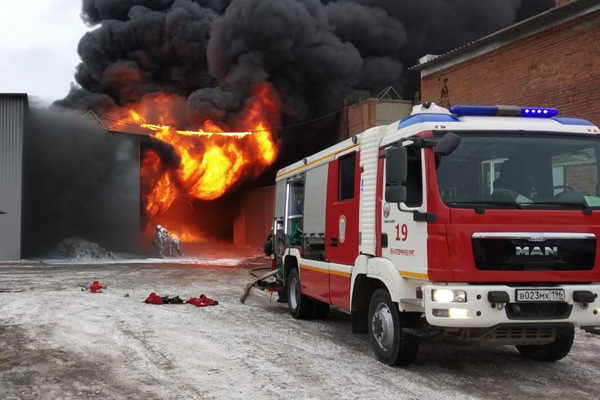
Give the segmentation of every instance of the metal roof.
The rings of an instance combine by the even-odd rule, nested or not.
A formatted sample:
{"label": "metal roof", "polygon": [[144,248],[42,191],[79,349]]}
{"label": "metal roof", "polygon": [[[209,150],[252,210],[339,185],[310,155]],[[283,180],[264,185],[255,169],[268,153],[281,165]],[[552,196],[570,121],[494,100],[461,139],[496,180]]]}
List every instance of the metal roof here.
{"label": "metal roof", "polygon": [[600,10],[600,0],[572,0],[572,1],[553,8],[477,40],[435,57],[427,56],[426,61],[409,68],[409,70],[421,70],[421,76],[429,74],[494,50],[500,47],[566,22],[581,16]]}

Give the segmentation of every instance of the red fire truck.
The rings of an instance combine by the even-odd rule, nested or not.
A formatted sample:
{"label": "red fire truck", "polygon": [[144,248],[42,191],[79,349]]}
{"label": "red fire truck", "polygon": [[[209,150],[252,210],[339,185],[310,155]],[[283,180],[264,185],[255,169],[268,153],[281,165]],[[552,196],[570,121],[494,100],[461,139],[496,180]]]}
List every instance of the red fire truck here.
{"label": "red fire truck", "polygon": [[331,305],[351,315],[353,333],[368,333],[376,358],[389,365],[407,365],[415,360],[421,340],[447,334],[491,344],[514,345],[523,356],[540,361],[556,361],[566,356],[572,347],[576,326],[590,333],[600,333],[600,255],[597,249],[600,232],[600,129],[585,119],[559,117],[556,109],[507,106],[456,105],[446,109],[429,102],[414,107],[410,116],[396,123],[371,129],[277,171],[272,261],[293,318],[326,318]]}

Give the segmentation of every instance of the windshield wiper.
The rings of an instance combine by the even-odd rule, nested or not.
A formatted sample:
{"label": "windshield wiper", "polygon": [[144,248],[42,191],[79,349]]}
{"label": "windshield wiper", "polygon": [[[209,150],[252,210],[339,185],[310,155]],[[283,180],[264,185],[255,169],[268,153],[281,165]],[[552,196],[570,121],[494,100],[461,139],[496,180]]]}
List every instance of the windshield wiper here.
{"label": "windshield wiper", "polygon": [[504,206],[509,208],[526,209],[534,208],[537,206],[563,206],[582,210],[585,215],[588,215],[592,213],[593,209],[584,203],[580,203],[559,201],[529,202],[519,202],[521,203],[506,201],[488,200],[490,201],[464,201],[446,202],[445,205],[463,208],[473,208],[478,212],[484,213],[482,212],[489,206]]}
{"label": "windshield wiper", "polygon": [[561,206],[569,206],[575,208],[580,208],[586,215],[591,214],[593,209],[588,205],[584,202],[576,202],[554,201],[545,201],[543,202],[536,202],[531,204],[535,205],[550,206],[556,205]]}
{"label": "windshield wiper", "polygon": [[534,203],[519,203],[512,201],[504,201],[490,200],[488,201],[474,201],[464,202],[466,201],[447,202],[444,204],[455,206],[459,206],[463,205],[467,208],[484,208],[491,205],[501,206],[505,206],[513,208],[523,209],[522,205],[525,204],[529,205]]}

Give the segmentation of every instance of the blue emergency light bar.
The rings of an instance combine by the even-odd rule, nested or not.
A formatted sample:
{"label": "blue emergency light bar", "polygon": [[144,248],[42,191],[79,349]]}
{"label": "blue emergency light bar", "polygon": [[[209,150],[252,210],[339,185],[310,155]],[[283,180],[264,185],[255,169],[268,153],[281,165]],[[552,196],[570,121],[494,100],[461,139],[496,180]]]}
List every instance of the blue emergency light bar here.
{"label": "blue emergency light bar", "polygon": [[461,105],[454,105],[449,108],[450,112],[458,116],[514,116],[533,117],[548,118],[558,115],[558,110],[554,108],[526,107],[497,105],[491,106]]}

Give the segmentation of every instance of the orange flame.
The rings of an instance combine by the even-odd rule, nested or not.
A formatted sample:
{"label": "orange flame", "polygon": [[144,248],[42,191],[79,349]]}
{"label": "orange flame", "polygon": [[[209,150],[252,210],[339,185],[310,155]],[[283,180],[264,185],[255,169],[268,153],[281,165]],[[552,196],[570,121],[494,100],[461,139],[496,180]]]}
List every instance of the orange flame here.
{"label": "orange flame", "polygon": [[[185,107],[184,99],[171,95],[161,94],[146,98],[140,103],[130,106],[126,111],[126,115],[120,115],[118,119],[125,119],[153,133],[156,138],[171,145],[180,159],[179,168],[169,169],[162,165],[160,158],[156,152],[150,151],[143,155],[141,170],[142,183],[146,189],[143,194],[146,216],[152,221],[161,220],[160,224],[168,226],[169,222],[160,219],[175,205],[177,199],[188,199],[214,200],[225,194],[237,184],[257,176],[275,160],[278,151],[273,132],[273,125],[279,116],[279,104],[269,84],[259,84],[253,89],[251,98],[243,111],[227,132],[216,122],[206,119],[200,128],[195,130],[181,130],[173,127],[180,124],[181,116],[177,117],[178,107]],[[202,240],[203,234],[194,231],[180,221],[172,221],[170,231],[185,241]],[[118,129],[127,129],[119,125]],[[158,122],[154,124],[147,121]]]}

